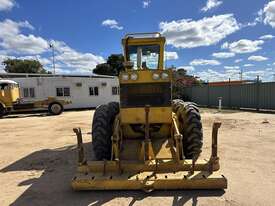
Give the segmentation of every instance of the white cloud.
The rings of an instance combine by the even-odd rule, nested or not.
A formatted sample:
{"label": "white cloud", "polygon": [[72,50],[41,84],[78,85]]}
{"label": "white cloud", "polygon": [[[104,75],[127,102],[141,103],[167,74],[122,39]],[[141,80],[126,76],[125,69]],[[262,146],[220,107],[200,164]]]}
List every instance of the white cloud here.
{"label": "white cloud", "polygon": [[232,52],[237,53],[251,53],[259,50],[262,49],[260,46],[261,45],[265,42],[262,40],[256,40],[254,41],[246,39],[241,39],[241,40],[234,42],[230,43],[226,42],[220,47],[223,49],[228,49]]}
{"label": "white cloud", "polygon": [[258,75],[259,76],[263,76],[265,75],[265,71],[263,70],[256,70],[252,71],[247,71],[243,73],[243,77],[247,79],[256,79]]}
{"label": "white cloud", "polygon": [[272,64],[275,65],[275,62]]}
{"label": "white cloud", "polygon": [[151,2],[150,0],[145,0],[142,2],[143,8],[148,8]]}
{"label": "white cloud", "polygon": [[27,21],[21,22],[15,22],[11,20],[7,19],[1,22],[0,23],[0,47],[1,47],[11,53],[26,54],[39,54],[45,52],[48,48],[48,44],[46,40],[40,37],[37,37],[31,34],[27,35],[22,34],[20,29],[23,28],[27,28],[32,30],[34,29],[32,25],[28,22]]}
{"label": "white cloud", "polygon": [[235,74],[239,74],[241,71],[240,72],[239,68],[234,68],[230,69],[227,69],[225,72],[226,74],[231,76]]}
{"label": "white cloud", "polygon": [[64,67],[86,70],[90,71],[95,68],[96,65],[105,62],[104,58],[100,56],[95,55],[91,53],[84,53],[78,52],[75,50],[71,48],[63,42],[57,41],[52,41],[53,44],[56,49],[57,53],[56,60]]}
{"label": "white cloud", "polygon": [[217,53],[213,53],[212,56],[217,58],[221,58],[221,59],[233,57],[235,56],[235,53],[229,52],[219,52]]}
{"label": "white cloud", "polygon": [[0,0],[0,11],[10,10],[14,7],[15,3],[13,0]]}
{"label": "white cloud", "polygon": [[257,13],[255,18],[253,22],[248,22],[247,24],[243,25],[244,27],[248,26],[252,26],[252,27],[257,25],[258,23],[263,21],[263,11],[261,8]]}
{"label": "white cloud", "polygon": [[9,19],[7,19],[1,22],[0,20],[0,29],[1,27],[0,33],[0,37],[3,38],[9,36],[14,36],[19,34],[21,28],[26,28],[32,30],[35,28],[27,21],[16,22]]}
{"label": "white cloud", "polygon": [[1,65],[3,61],[9,58],[15,58],[13,56],[5,55],[0,54],[0,65]]}
{"label": "white cloud", "polygon": [[219,6],[223,3],[222,1],[214,0],[207,0],[206,5],[200,10],[204,12],[205,12],[211,9],[215,8]]}
{"label": "white cloud", "polygon": [[199,72],[195,73],[194,75],[199,77],[200,79],[211,82],[220,81],[229,80],[227,79],[231,76],[224,74],[226,73],[221,73],[211,69],[209,69]]}
{"label": "white cloud", "polygon": [[165,54],[165,59],[168,60],[174,60],[178,59],[178,55],[177,52],[170,52],[166,51]]}
{"label": "white cloud", "polygon": [[247,67],[251,67],[255,65],[251,64],[245,64],[242,66]]}
{"label": "white cloud", "polygon": [[264,61],[269,59],[267,57],[259,56],[251,56],[247,58],[249,59],[247,60],[254,61]]}
{"label": "white cloud", "polygon": [[219,61],[215,60],[198,59],[194,59],[194,60],[190,62],[191,67],[192,66],[205,65],[220,65],[221,63]]}
{"label": "white cloud", "polygon": [[123,29],[123,26],[119,26],[119,24],[116,20],[112,19],[107,19],[102,22],[102,26],[106,26],[112,29],[116,29],[121,30]]}
{"label": "white cloud", "polygon": [[168,44],[172,45],[177,48],[192,48],[202,46],[207,46],[212,45],[217,43],[229,35],[235,32],[240,29],[240,27],[237,21],[232,14],[225,14],[223,15],[214,16],[210,17],[206,17],[197,21],[190,19],[184,19],[176,21],[166,22],[161,22],[159,25],[161,32],[166,38]]}
{"label": "white cloud", "polygon": [[13,58],[13,57],[5,55],[0,54],[0,73],[5,72],[4,69],[4,64],[3,66],[2,62],[9,58]]}
{"label": "white cloud", "polygon": [[267,4],[265,6],[263,10],[264,18],[263,20],[264,24],[268,24],[272,27],[275,28],[275,1],[273,1],[275,0],[271,1]]}
{"label": "white cloud", "polygon": [[[228,81],[229,77],[232,80],[239,80],[240,78],[240,70],[236,69],[233,69],[227,70],[224,72],[220,72],[210,69],[207,70],[199,72],[197,72],[193,75],[200,77],[200,79],[211,82],[220,81]],[[274,71],[267,68],[268,69],[263,69],[250,71],[246,71],[242,73],[243,79],[250,80],[255,80],[259,74],[261,80],[266,81],[272,81],[273,79],[273,75]]]}
{"label": "white cloud", "polygon": [[190,73],[191,72],[195,71],[195,68],[192,66],[180,66],[176,69],[183,69]]}
{"label": "white cloud", "polygon": [[260,37],[259,38],[259,39],[264,40],[266,40],[273,39],[275,36],[268,34],[270,35],[264,35]]}
{"label": "white cloud", "polygon": [[261,9],[257,12],[257,16],[254,21],[256,25],[258,22],[262,22],[263,20],[263,9]]}
{"label": "white cloud", "polygon": [[[33,27],[28,21],[22,22],[15,22],[11,20],[6,20],[0,23],[0,61],[6,58],[31,59],[39,60],[43,65],[45,69],[51,70],[52,68],[51,57],[47,58],[49,50],[49,46],[47,41],[41,37],[36,37],[30,34],[29,35],[25,35],[21,33],[21,28],[27,28],[33,31]],[[61,41],[52,40],[51,43],[54,45],[56,57],[56,71],[59,71],[61,73],[69,73],[67,72],[76,73],[90,73],[94,69],[97,64],[105,62],[104,58],[100,56],[90,53],[85,53],[79,52],[70,47],[65,43]],[[0,66],[0,69],[3,69],[3,66]],[[14,53],[14,56],[9,55]]]}
{"label": "white cloud", "polygon": [[238,66],[224,66],[225,69],[231,70],[235,70],[241,68]]}
{"label": "white cloud", "polygon": [[244,60],[242,59],[237,59],[233,62],[238,63],[242,61]]}
{"label": "white cloud", "polygon": [[250,71],[247,71],[243,73],[243,77],[246,79],[255,80],[258,75],[260,79],[264,81],[274,81],[273,77],[274,79],[273,73],[274,75],[274,70],[271,68],[265,68],[267,69],[262,69]]}

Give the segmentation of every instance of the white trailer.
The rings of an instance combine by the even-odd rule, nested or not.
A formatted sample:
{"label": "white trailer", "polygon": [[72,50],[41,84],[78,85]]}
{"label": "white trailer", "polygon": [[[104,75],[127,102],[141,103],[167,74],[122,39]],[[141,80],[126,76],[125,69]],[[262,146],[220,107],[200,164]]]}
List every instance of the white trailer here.
{"label": "white trailer", "polygon": [[25,101],[32,101],[41,100],[46,98],[50,96],[60,98],[58,99],[70,100],[73,104],[65,105],[64,109],[88,108],[92,108],[97,106],[101,104],[105,104],[109,102],[114,101],[119,102],[119,85],[117,77],[105,76],[100,76],[94,75],[90,76],[68,75],[52,75],[18,74],[0,74],[0,77],[7,79],[11,79],[19,83],[20,89],[21,98]]}

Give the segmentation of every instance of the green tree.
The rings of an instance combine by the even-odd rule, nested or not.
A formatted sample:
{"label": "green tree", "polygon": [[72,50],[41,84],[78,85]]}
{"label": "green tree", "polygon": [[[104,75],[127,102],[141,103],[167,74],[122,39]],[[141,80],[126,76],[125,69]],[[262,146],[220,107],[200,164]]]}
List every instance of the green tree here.
{"label": "green tree", "polygon": [[8,73],[37,73],[44,74],[51,73],[44,69],[42,64],[37,60],[30,60],[12,59],[7,59],[2,62],[2,63],[5,67],[4,70]]}
{"label": "green tree", "polygon": [[98,64],[94,70],[92,71],[96,74],[106,75],[117,76],[119,75],[120,71],[124,69],[123,65],[124,59],[123,55],[121,54],[113,54],[109,56],[106,63]]}
{"label": "green tree", "polygon": [[177,98],[182,99],[186,101],[190,101],[190,100],[187,96],[183,96],[183,90],[184,88],[189,86],[201,84],[197,77],[190,75],[188,75],[186,70],[183,68],[176,69],[175,67],[172,67],[173,75],[173,83],[172,81],[173,89],[173,98]]}
{"label": "green tree", "polygon": [[106,75],[115,76],[116,74],[113,69],[110,65],[106,63],[101,63],[103,64],[98,64],[94,70],[93,69],[93,73],[102,75]]}

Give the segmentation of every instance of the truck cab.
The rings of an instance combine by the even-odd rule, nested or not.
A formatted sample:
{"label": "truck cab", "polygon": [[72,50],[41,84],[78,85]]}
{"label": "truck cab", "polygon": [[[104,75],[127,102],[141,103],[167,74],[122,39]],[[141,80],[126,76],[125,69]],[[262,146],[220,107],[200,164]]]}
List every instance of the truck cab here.
{"label": "truck cab", "polygon": [[71,101],[61,100],[57,99],[53,97],[48,97],[47,99],[35,101],[28,102],[24,102],[20,101],[20,91],[19,84],[16,82],[11,80],[1,79],[0,80],[0,117],[1,117],[11,112],[15,111],[22,112],[31,111],[34,109],[40,109],[47,108],[49,113],[53,115],[58,115],[62,113],[64,108],[64,105],[69,104],[71,104]]}
{"label": "truck cab", "polygon": [[20,97],[19,90],[19,86],[17,82],[10,80],[0,80],[0,107],[4,108],[4,110],[8,110],[12,107],[14,103],[18,102],[18,101]]}

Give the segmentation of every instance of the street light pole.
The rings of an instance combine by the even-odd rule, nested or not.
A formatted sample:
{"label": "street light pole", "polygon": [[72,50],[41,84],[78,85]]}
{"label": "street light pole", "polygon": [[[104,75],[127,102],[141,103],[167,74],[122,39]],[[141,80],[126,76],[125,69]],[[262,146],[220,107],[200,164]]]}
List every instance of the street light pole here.
{"label": "street light pole", "polygon": [[243,79],[243,68],[241,66],[240,77],[241,82]]}
{"label": "street light pole", "polygon": [[54,47],[53,43],[50,43],[49,45],[52,50],[52,55],[53,69],[53,73],[55,76],[55,54]]}

